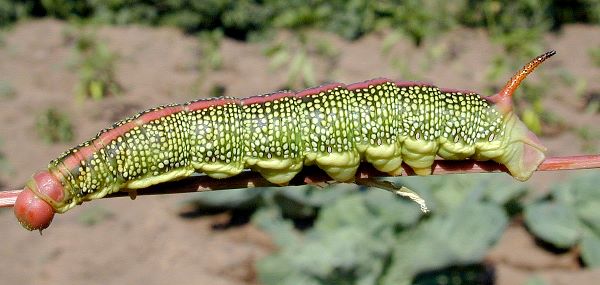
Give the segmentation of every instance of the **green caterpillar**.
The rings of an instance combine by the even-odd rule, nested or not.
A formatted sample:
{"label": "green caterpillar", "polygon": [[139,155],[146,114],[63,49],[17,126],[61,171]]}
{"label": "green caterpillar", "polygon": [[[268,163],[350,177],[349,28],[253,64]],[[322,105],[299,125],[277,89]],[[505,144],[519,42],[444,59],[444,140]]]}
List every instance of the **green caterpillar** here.
{"label": "green caterpillar", "polygon": [[473,159],[478,160],[494,160],[506,166],[512,176],[519,180],[527,180],[543,160],[545,149],[512,111],[511,95],[523,79],[548,57],[555,55],[553,51],[537,57],[516,74],[499,94],[485,98],[475,93],[441,89],[428,84],[375,79],[349,85],[334,83],[294,93],[287,91],[240,99],[224,98],[201,100],[151,109],[121,121],[102,131],[94,138],[68,151],[50,163],[47,170],[35,174],[17,200],[14,213],[26,229],[42,229],[48,226],[55,212],[62,213],[85,201],[97,199],[117,191],[129,191],[188,176],[195,172],[201,172],[218,179],[230,177],[250,168],[274,184],[285,185],[306,165],[315,164],[336,181],[351,182],[361,161],[366,161],[380,171],[393,175],[400,175],[403,161],[419,175],[429,175],[436,155],[449,160]]}

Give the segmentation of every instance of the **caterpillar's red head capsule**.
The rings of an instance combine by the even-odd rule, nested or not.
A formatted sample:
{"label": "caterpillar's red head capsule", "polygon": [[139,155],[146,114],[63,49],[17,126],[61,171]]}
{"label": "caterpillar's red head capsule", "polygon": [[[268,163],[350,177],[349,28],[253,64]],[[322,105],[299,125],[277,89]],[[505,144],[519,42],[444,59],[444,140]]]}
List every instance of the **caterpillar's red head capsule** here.
{"label": "caterpillar's red head capsule", "polygon": [[550,57],[557,53],[554,51],[549,51],[535,58],[523,67],[509,80],[501,91],[488,99],[495,104],[496,108],[508,118],[506,122],[509,141],[506,149],[501,157],[494,159],[506,166],[510,172],[512,176],[519,180],[525,180],[529,178],[539,165],[545,158],[545,148],[535,134],[533,134],[517,116],[512,113],[512,98],[513,94],[523,80],[541,64]]}
{"label": "caterpillar's red head capsule", "polygon": [[35,174],[25,188],[18,196],[14,206],[14,213],[21,225],[28,230],[43,230],[49,226],[54,216],[54,210],[48,201],[60,201],[64,198],[63,187],[59,180],[48,171],[42,171]]}

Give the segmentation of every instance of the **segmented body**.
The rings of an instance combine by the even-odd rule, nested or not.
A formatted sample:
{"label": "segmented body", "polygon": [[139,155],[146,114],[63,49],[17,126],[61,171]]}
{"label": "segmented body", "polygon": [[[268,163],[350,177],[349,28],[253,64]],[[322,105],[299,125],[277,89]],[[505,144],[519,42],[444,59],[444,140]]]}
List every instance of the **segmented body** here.
{"label": "segmented body", "polygon": [[260,172],[266,179],[277,184],[285,184],[299,172],[303,165],[316,164],[337,181],[352,181],[360,161],[367,161],[379,170],[394,175],[400,175],[403,160],[419,174],[427,175],[436,155],[449,159],[473,158],[483,160],[500,158],[507,149],[505,128],[511,116],[498,112],[494,105],[477,94],[443,90],[431,85],[375,79],[349,85],[331,84],[294,93],[288,91],[241,99],[227,98],[200,100],[177,105],[168,105],[145,111],[115,124],[92,139],[68,151],[50,163],[49,171],[59,179],[64,187],[66,199],[53,205],[57,212],[63,212],[83,201],[98,198],[122,189],[136,189],[202,172],[216,178],[226,178],[237,174],[247,168]]}

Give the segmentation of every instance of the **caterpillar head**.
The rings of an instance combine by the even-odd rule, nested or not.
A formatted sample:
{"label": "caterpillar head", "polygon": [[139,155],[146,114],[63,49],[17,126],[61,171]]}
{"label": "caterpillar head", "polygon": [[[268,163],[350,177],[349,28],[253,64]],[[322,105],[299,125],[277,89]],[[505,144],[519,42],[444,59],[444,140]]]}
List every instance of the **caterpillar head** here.
{"label": "caterpillar head", "polygon": [[18,196],[14,206],[14,212],[20,224],[25,228],[29,230],[43,230],[49,226],[54,216],[54,209],[50,203],[54,201],[61,201],[64,197],[63,186],[57,178],[48,171],[42,171],[33,175],[32,179],[28,182],[24,189]]}
{"label": "caterpillar head", "polygon": [[506,125],[505,148],[502,155],[494,159],[506,166],[512,176],[521,181],[527,180],[544,160],[546,148],[541,143],[535,134],[528,129],[525,125],[513,112],[512,96],[514,92],[523,80],[538,66],[548,58],[557,53],[554,51],[549,51],[537,57],[529,62],[510,79],[502,90],[497,94],[488,98],[504,116]]}

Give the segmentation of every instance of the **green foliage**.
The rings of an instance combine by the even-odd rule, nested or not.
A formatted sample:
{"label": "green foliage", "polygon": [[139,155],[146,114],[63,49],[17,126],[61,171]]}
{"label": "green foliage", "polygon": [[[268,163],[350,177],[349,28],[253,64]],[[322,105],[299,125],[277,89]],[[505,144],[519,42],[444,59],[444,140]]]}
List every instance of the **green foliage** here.
{"label": "green foliage", "polygon": [[548,0],[488,0],[480,1],[464,0],[454,1],[432,0],[423,1],[413,0],[372,1],[366,0],[309,0],[287,0],[283,1],[269,0],[193,0],[189,1],[177,0],[162,1],[154,0],[114,0],[108,1],[32,0],[16,1],[0,0],[0,25],[6,25],[25,17],[51,16],[64,19],[106,24],[126,24],[169,25],[178,27],[188,32],[194,32],[221,29],[225,35],[238,39],[247,39],[254,34],[280,28],[299,30],[310,28],[333,32],[347,39],[356,39],[370,32],[385,28],[391,28],[406,36],[417,44],[459,24],[488,28],[510,49],[533,49],[524,40],[538,37],[539,31],[571,22],[600,23],[600,5],[597,0],[562,1]]}
{"label": "green foliage", "polygon": [[388,14],[391,16],[387,19],[381,19],[377,20],[379,25],[388,25],[393,28],[397,32],[410,38],[417,46],[426,38],[438,36],[443,32],[457,26],[459,21],[458,12],[466,8],[466,1],[426,1],[410,0],[408,1],[402,1],[401,7],[395,4],[390,3],[378,5],[383,15]]}
{"label": "green foliage", "polygon": [[547,283],[541,277],[537,276],[533,276],[529,278],[525,284],[526,285],[546,285]]}
{"label": "green foliage", "polygon": [[528,59],[539,54],[542,49],[542,35],[553,25],[552,20],[547,15],[551,5],[551,0],[510,1],[510,0],[497,1],[492,0],[478,2],[483,13],[483,20],[491,35],[498,43],[502,44],[508,53],[522,55],[523,59]]}
{"label": "green foliage", "polygon": [[600,177],[593,170],[560,184],[554,185],[548,196],[533,202],[526,206],[524,214],[526,224],[531,232],[537,237],[559,248],[570,248],[579,244],[581,250],[581,258],[587,266],[600,266],[600,213],[600,192],[597,187],[600,183]]}
{"label": "green foliage", "polygon": [[36,131],[41,138],[47,143],[70,142],[73,138],[73,126],[71,121],[68,116],[53,108],[49,108],[36,116]]}
{"label": "green foliage", "polygon": [[265,189],[259,188],[253,189],[239,189],[227,191],[200,193],[193,196],[182,203],[187,207],[193,207],[205,211],[217,211],[222,210],[224,211],[234,209],[255,209],[263,202]]}
{"label": "green foliage", "polygon": [[0,99],[7,99],[15,97],[16,93],[16,91],[13,86],[9,81],[4,80],[0,80]]}
{"label": "green foliage", "polygon": [[406,283],[416,273],[428,270],[444,268],[454,264],[467,265],[481,262],[487,251],[500,236],[508,222],[507,217],[500,206],[487,202],[480,203],[469,203],[458,208],[444,216],[436,216],[427,221],[422,223],[417,227],[399,236],[392,257],[392,262],[388,271],[388,275],[384,277],[384,284],[391,284]]}
{"label": "green foliage", "polygon": [[[12,172],[13,169],[10,166],[5,156],[1,151],[0,153],[0,172],[6,172],[4,173],[11,172]],[[0,146],[2,145],[2,141],[0,138]]]}
{"label": "green foliage", "polygon": [[[600,67],[600,47],[596,47],[598,48],[593,48],[589,50],[588,51],[589,57],[596,67]],[[598,2],[600,3],[600,1]],[[598,5],[600,6],[600,4]]]}
{"label": "green foliage", "polygon": [[576,133],[581,142],[581,150],[587,153],[596,153],[600,151],[599,147],[600,137],[600,130],[593,129],[586,127],[580,127],[576,129]]}
{"label": "green foliage", "polygon": [[[582,0],[582,6],[584,7],[583,11],[576,11],[582,13],[583,12],[583,16],[587,18],[591,23],[600,24],[600,1],[596,0]],[[578,17],[573,15],[572,19],[577,19]],[[574,1],[572,2],[576,2],[578,1]]]}
{"label": "green foliage", "polygon": [[530,228],[537,236],[544,240],[548,240],[554,245],[560,248],[567,248],[575,244],[580,238],[580,229],[582,225],[580,225],[575,210],[569,207],[559,203],[536,203],[527,207],[525,212],[527,221]]}
{"label": "green foliage", "polygon": [[452,52],[448,44],[442,41],[431,41],[428,46],[424,48],[425,52],[424,57],[418,60],[418,66],[415,68],[410,67],[416,60],[415,58],[400,56],[390,56],[395,45],[399,42],[409,40],[407,36],[395,30],[383,39],[381,51],[383,55],[389,56],[390,66],[399,73],[398,77],[407,80],[413,80],[420,81],[434,67],[441,64],[452,56]]}
{"label": "green foliage", "polygon": [[[558,115],[546,109],[543,104],[543,100],[551,91],[548,84],[541,83],[537,84],[523,82],[514,98],[517,106],[516,109],[521,111],[520,117],[530,130],[537,134],[549,134],[564,129],[564,122]],[[539,81],[551,80],[548,76]]]}
{"label": "green foliage", "polygon": [[335,68],[338,54],[334,48],[326,41],[316,37],[312,37],[305,33],[296,33],[289,39],[277,41],[273,43],[264,51],[265,55],[271,59],[270,67],[274,70],[285,68],[287,69],[287,80],[286,87],[292,89],[300,89],[317,85],[317,80],[315,77],[315,70],[314,59],[325,62],[328,69],[327,74],[331,74]]}
{"label": "green foliage", "polygon": [[224,96],[226,92],[226,88],[225,85],[219,84],[215,84],[210,88],[209,93],[209,97],[214,97],[212,98],[218,97],[222,97]]}
{"label": "green foliage", "polygon": [[590,92],[590,93],[586,95],[584,99],[586,108],[586,112],[591,113],[599,113],[600,111],[600,93],[596,92]]}
{"label": "green foliage", "polygon": [[585,78],[577,77],[567,70],[563,68],[560,68],[557,70],[559,82],[567,85],[570,89],[574,90],[575,97],[578,99],[584,99],[587,91],[588,86],[588,82]]}
{"label": "green foliage", "polygon": [[[484,267],[478,265],[491,245],[498,239],[506,226],[513,202],[525,194],[526,189],[519,184],[505,182],[511,179],[503,175],[491,175],[486,177],[465,175],[460,176],[394,179],[394,182],[418,191],[426,200],[432,211],[432,215],[424,216],[415,203],[380,189],[367,189],[345,184],[334,185],[329,189],[298,187],[230,191],[203,193],[187,203],[193,203],[203,211],[219,209],[226,210],[238,208],[255,210],[251,221],[270,234],[280,249],[277,253],[260,261],[257,266],[261,283],[268,284],[409,284],[413,279],[422,283],[428,280],[450,278],[464,282],[486,274]],[[301,232],[295,229],[297,218],[305,221],[308,217],[314,219],[313,226]]]}
{"label": "green foliage", "polygon": [[420,272],[445,268],[454,264],[472,264],[480,262],[490,245],[499,238],[508,220],[501,204],[492,201],[508,201],[520,195],[520,191],[508,190],[513,194],[502,197],[490,195],[498,180],[493,182],[480,179],[451,178],[446,180],[427,181],[415,179],[402,179],[414,189],[420,189],[430,205],[435,205],[431,216],[423,220],[416,205],[385,191],[374,189],[364,192],[352,192],[328,204],[321,209],[313,228],[307,231],[303,238],[299,238],[288,224],[282,223],[276,215],[257,216],[254,220],[259,226],[270,225],[266,230],[271,233],[281,248],[279,252],[259,262],[258,267],[261,282],[268,284],[407,284]]}
{"label": "green foliage", "polygon": [[200,45],[200,56],[199,69],[202,71],[217,70],[221,69],[223,64],[223,60],[222,56],[220,52],[220,47],[224,36],[223,31],[219,29],[216,29],[212,31],[208,31],[200,33],[198,37]]}
{"label": "green foliage", "polygon": [[77,31],[68,31],[66,37],[72,41],[74,55],[71,65],[78,74],[79,80],[76,86],[76,95],[78,99],[82,100],[86,98],[91,98],[95,100],[99,100],[109,95],[115,95],[120,93],[121,88],[115,78],[114,70],[117,57],[115,54],[108,50],[107,46],[99,41],[93,32],[82,30]]}
{"label": "green foliage", "polygon": [[[309,230],[302,239],[298,235],[288,224],[281,222],[281,216],[274,213],[267,215],[262,213],[270,209],[261,210],[255,217],[254,222],[269,232],[281,248],[280,252],[260,262],[258,266],[261,281],[265,284],[318,284],[319,280],[326,284],[371,284],[382,275],[386,261],[389,257],[394,236],[395,226],[402,228],[414,224],[420,217],[419,211],[414,209],[409,202],[396,198],[390,193],[383,191],[368,191],[363,193],[351,192],[328,203],[321,211],[313,229]],[[388,206],[382,209],[380,202]]]}
{"label": "green foliage", "polygon": [[273,189],[261,188],[211,192],[207,193],[201,193],[183,202],[185,206],[195,208],[202,212],[224,211],[237,209],[250,210],[256,210],[262,207],[274,208],[288,218],[295,219],[314,218],[317,214],[320,208],[345,195],[348,191],[355,190],[351,187],[346,185],[330,187],[335,189],[330,191],[312,187],[294,187]]}
{"label": "green foliage", "polygon": [[4,0],[0,0],[0,26],[5,26],[13,23],[19,20],[27,17],[31,14],[33,9],[35,5],[35,1],[31,0],[20,1]]}

